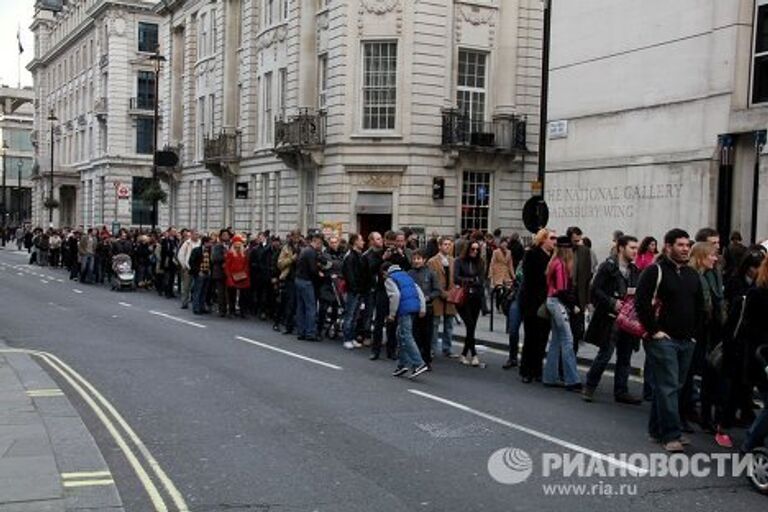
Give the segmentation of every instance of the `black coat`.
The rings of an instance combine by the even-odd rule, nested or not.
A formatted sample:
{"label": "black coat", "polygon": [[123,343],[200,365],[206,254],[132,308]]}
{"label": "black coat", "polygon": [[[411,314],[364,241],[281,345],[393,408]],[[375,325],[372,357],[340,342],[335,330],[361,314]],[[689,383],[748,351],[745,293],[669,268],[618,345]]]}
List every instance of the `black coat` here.
{"label": "black coat", "polygon": [[616,317],[616,303],[626,296],[628,288],[637,288],[640,272],[634,264],[629,264],[629,275],[626,279],[621,273],[619,263],[616,257],[610,257],[601,264],[594,278],[590,291],[591,299],[595,309],[585,336],[585,341],[602,347],[609,339]]}
{"label": "black coat", "polygon": [[358,294],[364,294],[368,292],[367,284],[370,282],[365,273],[366,273],[365,264],[363,259],[363,255],[354,249],[350,249],[344,258],[342,264],[342,274],[345,280],[348,292]]}
{"label": "black coat", "polygon": [[745,371],[749,383],[765,390],[768,386],[768,377],[765,372],[764,367],[765,362],[761,361],[756,354],[757,349],[762,346],[768,346],[768,287],[757,287],[752,289],[747,293],[742,323],[738,333],[738,338],[743,339],[745,347]]}
{"label": "black coat", "polygon": [[535,247],[527,251],[523,259],[523,283],[520,298],[520,306],[523,317],[535,317],[540,306],[546,301],[547,295],[546,269],[550,260],[550,255],[540,247]]}

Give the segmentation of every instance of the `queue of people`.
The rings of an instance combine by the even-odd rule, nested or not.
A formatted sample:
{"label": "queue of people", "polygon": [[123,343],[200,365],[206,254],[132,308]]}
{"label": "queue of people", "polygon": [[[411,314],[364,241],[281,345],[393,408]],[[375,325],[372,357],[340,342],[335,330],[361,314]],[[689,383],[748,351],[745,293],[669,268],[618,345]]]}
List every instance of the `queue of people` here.
{"label": "queue of people", "polygon": [[[505,239],[500,233],[466,232],[454,238],[433,236],[421,247],[414,234],[400,231],[343,237],[293,231],[284,240],[267,231],[250,236],[224,229],[206,234],[172,227],[158,234],[124,230],[114,234],[104,229],[31,230],[20,235],[33,263],[69,269],[71,279],[86,283],[108,283],[112,276],[111,259],[115,254],[128,255],[133,263],[137,288],[152,289],[197,315],[214,314],[271,321],[273,329],[307,342],[336,339],[349,351],[369,347],[371,361],[385,357],[397,362],[392,376],[414,378],[432,370],[437,356],[457,360],[467,367],[480,367],[476,332],[479,316],[491,313],[487,301],[492,294],[507,317],[509,356],[504,369],[518,368],[522,383],[540,382],[545,386],[579,393],[585,402],[592,402],[610,361],[616,355],[612,394],[617,403],[635,405],[651,401],[648,436],[671,453],[683,451],[696,424],[722,447],[734,447],[730,432],[734,426],[751,426],[741,449],[750,450],[768,435],[768,413],[755,414],[754,389],[767,401],[768,379],[760,352],[768,343],[768,262],[764,246],[744,247],[738,233],[731,234],[729,247],[722,251],[718,232],[710,228],[701,229],[693,239],[682,229],[669,230],[660,243],[653,237],[638,238],[616,231],[607,260],[598,264],[590,242],[578,227],[569,227],[563,236],[547,228],[538,231],[527,248],[516,234]],[[632,354],[643,346],[645,354],[643,397],[632,394],[629,387]],[[596,345],[599,349],[583,381],[577,368],[577,353],[581,342]],[[466,331],[461,351],[454,348],[453,327],[460,320]]]}

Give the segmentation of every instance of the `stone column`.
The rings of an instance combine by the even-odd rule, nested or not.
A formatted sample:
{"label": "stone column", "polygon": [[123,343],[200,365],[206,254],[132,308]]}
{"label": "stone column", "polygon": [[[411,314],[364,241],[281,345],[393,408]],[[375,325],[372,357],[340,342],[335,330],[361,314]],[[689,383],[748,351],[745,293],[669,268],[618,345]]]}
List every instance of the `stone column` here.
{"label": "stone column", "polygon": [[498,39],[495,63],[495,73],[494,88],[496,92],[496,107],[494,111],[494,117],[508,117],[515,113],[516,104],[518,35],[519,0],[505,0],[499,3],[499,16],[497,34]]}

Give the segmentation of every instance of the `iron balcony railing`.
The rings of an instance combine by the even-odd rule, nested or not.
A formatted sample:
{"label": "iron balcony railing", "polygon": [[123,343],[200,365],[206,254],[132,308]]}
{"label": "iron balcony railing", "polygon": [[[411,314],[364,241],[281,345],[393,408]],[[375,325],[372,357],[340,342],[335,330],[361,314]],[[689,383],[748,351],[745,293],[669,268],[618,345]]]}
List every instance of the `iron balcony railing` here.
{"label": "iron balcony railing", "polygon": [[457,109],[451,109],[443,112],[442,117],[442,144],[444,148],[455,148],[482,151],[493,151],[514,152],[526,150],[526,119],[517,115],[507,119],[501,119],[488,122],[474,121]]}
{"label": "iron balcony railing", "polygon": [[151,96],[139,96],[130,98],[130,110],[135,111],[149,111],[154,110],[155,106],[155,98]]}
{"label": "iron balcony railing", "polygon": [[316,111],[305,108],[300,110],[297,115],[279,118],[275,119],[275,147],[276,151],[318,147],[325,144],[326,132],[326,121],[325,114],[320,111]]}
{"label": "iron balcony railing", "polygon": [[241,135],[239,131],[231,132],[221,132],[212,138],[204,137],[204,162],[212,164],[235,162],[240,160],[241,156]]}
{"label": "iron balcony railing", "polygon": [[94,108],[93,106],[94,113],[99,114],[107,114],[107,105],[108,105],[106,97],[98,97],[94,103]]}

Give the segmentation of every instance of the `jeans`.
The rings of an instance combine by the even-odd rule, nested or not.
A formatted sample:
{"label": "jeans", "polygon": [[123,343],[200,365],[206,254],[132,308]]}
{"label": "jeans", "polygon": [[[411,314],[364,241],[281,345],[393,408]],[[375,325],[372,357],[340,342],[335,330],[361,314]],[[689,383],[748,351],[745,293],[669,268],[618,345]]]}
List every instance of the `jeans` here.
{"label": "jeans", "polygon": [[348,292],[347,295],[344,309],[343,332],[343,341],[353,341],[355,337],[355,326],[358,312],[362,299],[362,295],[352,292]]}
{"label": "jeans", "polygon": [[[452,335],[454,320],[454,315],[446,315],[440,316],[434,316],[432,320],[432,349],[436,354],[440,348],[445,355],[450,354],[452,343]],[[441,347],[439,347],[438,340],[440,336],[440,326],[442,322],[443,329],[441,341]]]}
{"label": "jeans", "polygon": [[205,310],[205,302],[208,290],[210,279],[208,275],[201,274],[191,278],[193,279],[192,290],[192,296],[193,312],[199,314],[203,313]]}
{"label": "jeans", "polygon": [[316,322],[317,314],[317,304],[313,282],[307,280],[296,278],[295,284],[297,300],[296,321],[298,334],[308,338],[317,336],[317,326]]}
{"label": "jeans", "polygon": [[609,338],[600,348],[591,366],[586,378],[586,386],[591,389],[596,389],[600,382],[602,376],[612,356],[616,351],[616,362],[614,378],[614,396],[617,397],[628,393],[628,381],[631,365],[631,359],[633,348],[633,339],[629,336],[614,326],[611,331]]}
{"label": "jeans", "polygon": [[397,340],[399,344],[398,367],[407,367],[416,368],[424,364],[413,336],[412,330],[414,315],[408,315],[398,316]]}
{"label": "jeans", "polygon": [[746,438],[741,448],[743,451],[748,452],[759,446],[763,446],[768,436],[768,388],[760,390],[764,406],[762,410],[758,415],[748,430]]}
{"label": "jeans", "polygon": [[549,297],[546,302],[547,308],[551,315],[552,333],[544,369],[543,382],[547,384],[555,384],[559,379],[560,362],[562,356],[563,376],[566,385],[575,385],[580,383],[580,377],[578,372],[576,358],[573,347],[573,337],[571,331],[568,312],[560,300],[554,297]]}
{"label": "jeans", "polygon": [[662,340],[651,340],[644,343],[647,358],[652,371],[653,398],[648,428],[649,435],[665,443],[681,438],[681,430],[679,408],[680,392],[685,382],[693,355],[695,344],[689,340],[677,340],[666,339]]}
{"label": "jeans", "polygon": [[509,336],[509,361],[517,361],[518,357],[519,344],[520,340],[520,329],[522,322],[522,315],[519,303],[519,300],[514,300],[510,305],[507,318],[507,329]]}
{"label": "jeans", "polygon": [[86,254],[81,257],[80,282],[85,283],[89,282],[91,280],[94,267],[94,256],[91,254]]}

